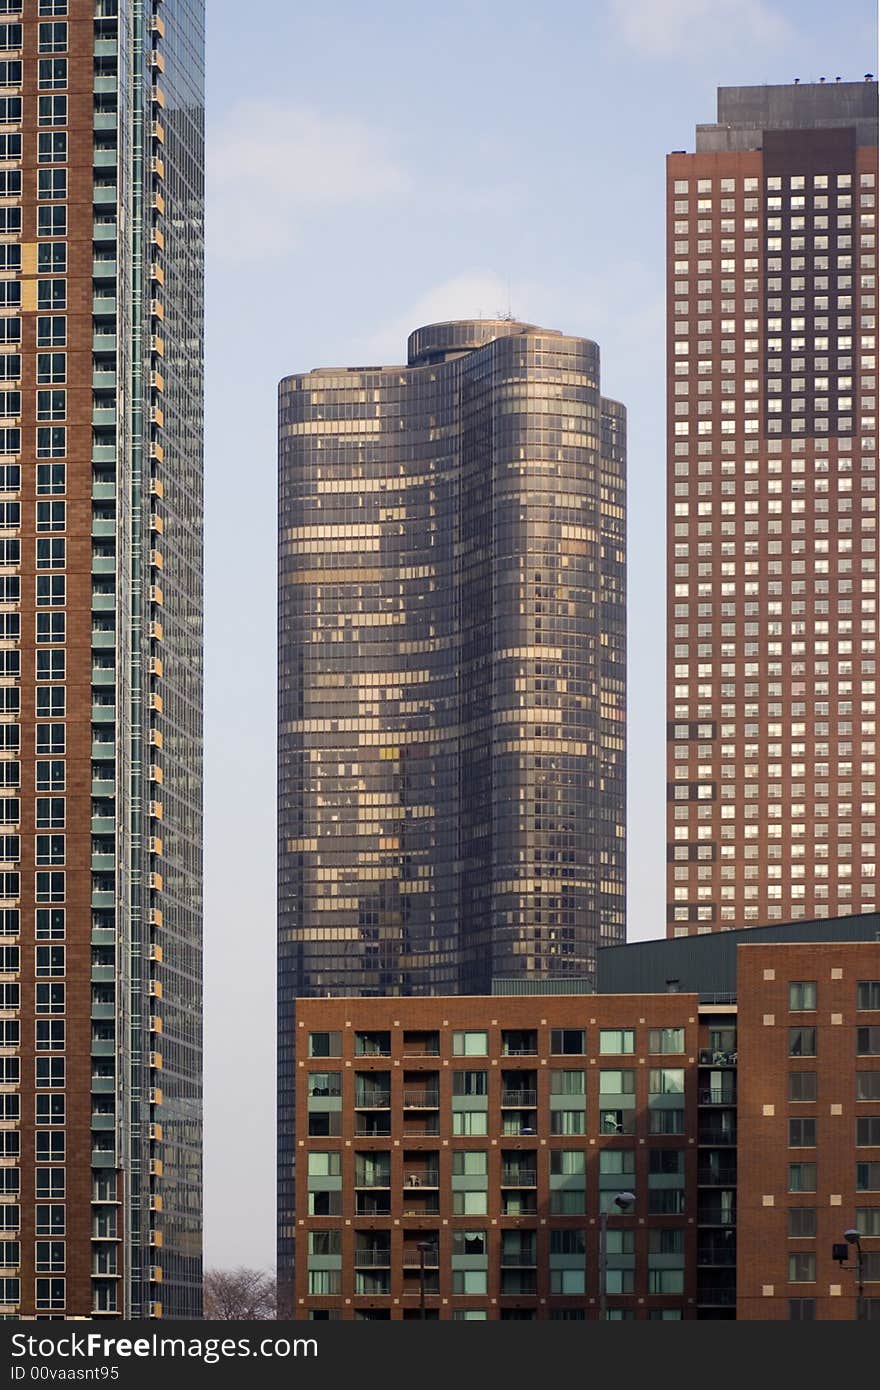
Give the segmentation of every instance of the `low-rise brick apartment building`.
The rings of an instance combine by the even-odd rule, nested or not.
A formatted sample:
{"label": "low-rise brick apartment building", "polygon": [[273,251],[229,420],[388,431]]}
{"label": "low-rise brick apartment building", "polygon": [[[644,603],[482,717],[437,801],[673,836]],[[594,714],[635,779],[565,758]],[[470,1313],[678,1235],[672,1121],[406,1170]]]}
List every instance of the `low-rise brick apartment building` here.
{"label": "low-rise brick apartment building", "polygon": [[[296,1316],[317,1319],[582,1320],[604,1316],[610,1319],[880,1318],[880,964],[879,918],[865,917],[608,949],[595,994],[524,993],[521,981],[490,996],[307,999],[297,1004]],[[831,1247],[852,1227],[861,1231],[864,1297],[858,1302],[855,1274],[833,1262]]]}

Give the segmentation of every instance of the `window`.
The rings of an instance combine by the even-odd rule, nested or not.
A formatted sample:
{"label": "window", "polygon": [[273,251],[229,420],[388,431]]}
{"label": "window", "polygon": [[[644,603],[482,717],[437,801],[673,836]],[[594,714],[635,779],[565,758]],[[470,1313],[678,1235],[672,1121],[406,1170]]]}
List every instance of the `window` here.
{"label": "window", "polygon": [[62,347],[66,345],[66,319],[62,317],[37,317],[37,347]]}
{"label": "window", "polygon": [[482,1070],[476,1071],[459,1069],[453,1072],[453,1096],[484,1096],[488,1095],[487,1072]]}
{"label": "window", "polygon": [[615,1030],[603,1029],[600,1032],[600,1043],[599,1048],[600,1054],[611,1055],[617,1055],[632,1054],[635,1050],[635,1029],[619,1029]]}
{"label": "window", "polygon": [[[64,457],[66,453],[66,428],[62,426],[42,426],[37,428],[37,445],[36,452],[38,458],[57,458]],[[38,529],[47,530],[55,530],[64,529],[64,503],[38,503]],[[37,393],[41,395],[62,395],[65,393]]]}
{"label": "window", "polygon": [[668,1269],[664,1270],[648,1270],[648,1294],[679,1294],[684,1292],[684,1270],[678,1269]]}
{"label": "window", "polygon": [[385,1030],[377,1031],[355,1031],[355,1056],[389,1056],[391,1051],[390,1032]]}
{"label": "window", "polygon": [[856,1121],[856,1146],[880,1147],[880,1116],[859,1116]]}
{"label": "window", "polygon": [[66,541],[62,538],[43,539],[39,538],[36,543],[36,566],[38,570],[47,570],[64,569],[66,561]]}
{"label": "window", "polygon": [[50,125],[67,125],[67,96],[43,96],[38,97],[38,113],[39,125],[43,126]]}
{"label": "window", "polygon": [[454,1270],[452,1274],[452,1293],[458,1295],[485,1295],[487,1291],[487,1272],[483,1270]]}
{"label": "window", "polygon": [[337,1096],[341,1095],[341,1072],[319,1072],[315,1071],[308,1074],[308,1095],[324,1097]]}
{"label": "window", "polygon": [[478,1256],[485,1255],[487,1251],[486,1240],[486,1234],[485,1230],[469,1231],[457,1231],[452,1232],[452,1254],[461,1256],[468,1255]]}
{"label": "window", "polygon": [[65,790],[65,765],[63,761],[54,760],[52,761],[39,761],[36,765],[36,791],[41,792],[60,792]]}
{"label": "window", "polygon": [[550,1233],[550,1254],[568,1254],[580,1256],[584,1256],[586,1248],[586,1239],[584,1229],[552,1229]]}
{"label": "window", "polygon": [[308,1270],[308,1289],[310,1295],[337,1295],[341,1293],[341,1270]]}
{"label": "window", "polygon": [[649,1052],[659,1054],[682,1054],[685,1049],[685,1032],[684,1028],[649,1029]]}
{"label": "window", "polygon": [[857,1054],[861,1056],[867,1056],[880,1055],[880,1026],[857,1027]]}
{"label": "window", "polygon": [[860,1208],[856,1210],[856,1227],[862,1236],[869,1237],[880,1236],[880,1206]]}
{"label": "window", "polygon": [[649,1188],[648,1195],[648,1210],[650,1214],[683,1214],[685,1210],[685,1193],[683,1188]]}
{"label": "window", "polygon": [[[38,299],[37,308],[42,312],[63,312],[67,307],[67,287],[66,280],[60,279],[38,281]],[[48,243],[47,246],[64,245],[64,243]]]}
{"label": "window", "polygon": [[816,1147],[816,1120],[812,1118],[797,1118],[789,1120],[789,1147]]}
{"label": "window", "polygon": [[[606,1291],[610,1294],[628,1294],[634,1292],[634,1271],[630,1269],[606,1269]],[[616,1313],[624,1310],[607,1310]]]}
{"label": "window", "polygon": [[861,1010],[880,1010],[880,981],[859,981],[857,987],[857,1008]]}
{"label": "window", "polygon": [[66,926],[65,908],[39,908],[35,914],[35,934],[37,940],[60,940],[64,938]]}
{"label": "window", "polygon": [[342,1196],[341,1191],[309,1191],[308,1196],[308,1207],[309,1215],[318,1216],[332,1216],[341,1215],[342,1209]]}
{"label": "window", "polygon": [[585,1095],[585,1074],[583,1070],[566,1069],[551,1071],[550,1091],[551,1095]]}
{"label": "window", "polygon": [[685,1121],[685,1109],[675,1108],[673,1109],[653,1109],[649,1111],[649,1133],[653,1135],[678,1135],[684,1133]]}
{"label": "window", "polygon": [[56,493],[63,493],[66,489],[66,465],[62,463],[37,463],[36,478],[37,484],[36,489],[37,495],[44,495]]}
{"label": "window", "polygon": [[789,1309],[789,1320],[815,1320],[815,1300],[804,1298],[789,1299],[788,1305]]}
{"label": "window", "polygon": [[684,1174],[684,1150],[672,1148],[651,1148],[649,1152],[649,1174]]}
{"label": "window", "polygon": [[2,60],[0,63],[0,87],[12,86],[13,87],[20,87],[22,84],[22,62],[19,60]]}
{"label": "window", "polygon": [[456,1150],[452,1156],[452,1173],[457,1176],[487,1176],[487,1155],[486,1151],[466,1150]]}
{"label": "window", "polygon": [[811,1011],[817,1008],[817,985],[815,981],[795,981],[789,983],[789,1010],[794,1011]]}
{"label": "window", "polygon": [[[66,355],[62,353],[40,353],[37,359],[37,379],[39,384],[51,384],[64,383],[66,379]],[[52,243],[50,248],[55,249],[56,244]]]}
{"label": "window", "polygon": [[453,1054],[457,1056],[488,1056],[488,1034],[484,1031],[455,1031],[453,1035]]}
{"label": "window", "polygon": [[309,1034],[309,1057],[338,1057],[342,1056],[341,1045],[341,1032],[314,1032]]}
{"label": "window", "polygon": [[551,1110],[551,1133],[555,1135],[581,1135],[586,1133],[586,1112],[582,1109],[576,1110]]}
{"label": "window", "polygon": [[[66,15],[68,12],[68,0],[39,0],[39,5],[38,12],[40,16],[49,15]],[[116,6],[114,5],[111,13],[115,13]],[[96,14],[100,13],[96,6]]]}
{"label": "window", "polygon": [[788,1282],[814,1282],[816,1275],[816,1257],[814,1252],[800,1252],[788,1254]]}
{"label": "window", "polygon": [[552,1215],[585,1215],[585,1192],[583,1188],[572,1189],[552,1190],[550,1209]]}
{"label": "window", "polygon": [[41,132],[38,136],[38,158],[40,163],[65,163],[67,159],[67,132]]}
{"label": "window", "polygon": [[788,1216],[788,1236],[794,1238],[815,1237],[817,1232],[816,1209],[803,1207],[794,1207],[789,1209]]}
{"label": "window", "polygon": [[599,1088],[600,1094],[635,1094],[635,1072],[631,1070],[602,1070],[600,1074]]}
{"label": "window", "polygon": [[38,575],[36,583],[36,600],[38,606],[63,606],[66,598],[66,580],[64,574],[52,574],[50,575]]}
{"label": "window", "polygon": [[789,1165],[789,1178],[788,1191],[793,1192],[816,1192],[817,1167],[816,1163],[794,1163]]}
{"label": "window", "polygon": [[880,1100],[880,1070],[873,1071],[862,1071],[856,1073],[856,1100]]}
{"label": "window", "polygon": [[553,1149],[550,1154],[550,1171],[552,1175],[579,1175],[585,1173],[585,1154],[583,1150],[567,1150]]}
{"label": "window", "polygon": [[41,90],[65,88],[68,84],[67,59],[50,58],[38,60],[38,86]]}
{"label": "window", "polygon": [[457,1136],[465,1136],[478,1137],[487,1136],[488,1114],[486,1110],[453,1111],[453,1134]]}
{"label": "window", "polygon": [[0,124],[20,124],[22,119],[22,102],[20,97],[0,97]]}
{"label": "window", "polygon": [[790,1101],[805,1102],[814,1102],[817,1098],[817,1073],[812,1071],[797,1071],[789,1073],[789,1089],[788,1093]]}
{"label": "window", "polygon": [[558,1055],[583,1055],[586,1050],[585,1042],[586,1038],[585,1030],[569,1028],[551,1029],[551,1053]]}
{"label": "window", "polygon": [[649,1073],[649,1093],[654,1094],[684,1094],[685,1079],[684,1069],[651,1069]]}
{"label": "window", "polygon": [[461,1310],[453,1310],[452,1316],[453,1320],[468,1321],[488,1321],[488,1311],[479,1309],[463,1309]]}
{"label": "window", "polygon": [[550,1276],[550,1293],[557,1295],[581,1295],[585,1293],[585,1272],[583,1268],[564,1268],[562,1269],[551,1269]]}
{"label": "window", "polygon": [[41,168],[38,171],[38,199],[43,201],[54,200],[64,200],[67,196],[67,169]]}
{"label": "window", "polygon": [[790,1056],[816,1056],[816,1041],[817,1031],[815,1027],[795,1027],[788,1030],[789,1040],[789,1046],[788,1051]]}
{"label": "window", "polygon": [[337,1151],[311,1151],[308,1156],[308,1176],[341,1176],[341,1154]]}
{"label": "window", "polygon": [[648,1246],[649,1254],[664,1255],[683,1255],[685,1251],[685,1232],[683,1228],[652,1229],[648,1234]]}
{"label": "window", "polygon": [[453,1215],[487,1215],[487,1193],[483,1191],[453,1191]]}
{"label": "window", "polygon": [[55,53],[67,51],[67,23],[61,23],[40,23],[38,27],[38,52],[43,53]]}
{"label": "window", "polygon": [[38,237],[59,237],[67,235],[67,209],[65,205],[48,204],[38,205]]}

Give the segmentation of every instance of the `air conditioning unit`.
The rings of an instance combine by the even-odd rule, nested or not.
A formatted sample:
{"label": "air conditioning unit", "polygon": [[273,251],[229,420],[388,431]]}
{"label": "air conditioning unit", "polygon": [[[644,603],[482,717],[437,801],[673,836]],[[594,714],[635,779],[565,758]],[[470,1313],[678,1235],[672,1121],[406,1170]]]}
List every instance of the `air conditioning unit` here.
{"label": "air conditioning unit", "polygon": [[162,1033],[162,1020],[160,1016],[156,1015],[149,1015],[149,1030],[151,1033],[160,1034]]}
{"label": "air conditioning unit", "polygon": [[164,605],[164,594],[160,585],[150,585],[148,592],[150,602],[160,605]]}
{"label": "air conditioning unit", "polygon": [[157,908],[150,908],[148,912],[148,922],[150,926],[163,927],[163,914],[161,909]]}
{"label": "air conditioning unit", "polygon": [[164,392],[164,377],[159,371],[150,371],[150,387],[160,392]]}
{"label": "air conditioning unit", "polygon": [[158,784],[161,785],[163,781],[163,771],[161,767],[155,764],[150,764],[149,767],[148,776],[149,780]]}
{"label": "air conditioning unit", "polygon": [[155,891],[163,891],[163,877],[161,873],[152,872],[147,875],[147,885],[150,890]]}
{"label": "air conditioning unit", "polygon": [[162,552],[157,549],[151,549],[149,555],[149,561],[151,565],[157,568],[162,568],[164,562]]}
{"label": "air conditioning unit", "polygon": [[158,621],[150,621],[148,630],[150,638],[159,641],[163,640],[164,631],[162,623]]}
{"label": "air conditioning unit", "polygon": [[150,1301],[148,1305],[148,1315],[150,1318],[161,1319],[163,1315],[163,1306],[161,1302],[157,1301]]}
{"label": "air conditioning unit", "polygon": [[158,299],[155,298],[150,300],[150,314],[160,319],[164,319],[164,304]]}
{"label": "air conditioning unit", "polygon": [[149,1246],[156,1248],[162,1248],[164,1243],[164,1239],[162,1231],[154,1229],[151,1229],[149,1233]]}
{"label": "air conditioning unit", "polygon": [[162,712],[163,708],[163,701],[161,696],[155,693],[151,693],[149,697],[149,708],[157,712]]}
{"label": "air conditioning unit", "polygon": [[153,819],[161,820],[163,816],[163,806],[161,801],[155,800],[150,800],[149,804],[148,813]]}
{"label": "air conditioning unit", "polygon": [[161,981],[154,979],[150,979],[148,983],[148,993],[150,997],[157,998],[162,998],[162,985]]}
{"label": "air conditioning unit", "polygon": [[163,1137],[163,1128],[161,1122],[150,1122],[148,1128],[148,1136],[150,1140],[160,1142]]}
{"label": "air conditioning unit", "polygon": [[154,459],[160,462],[164,460],[164,447],[156,440],[150,440],[149,454],[150,458]]}
{"label": "air conditioning unit", "polygon": [[[153,513],[150,516],[150,529],[159,534],[163,534],[164,530],[164,520],[159,514]],[[161,447],[157,443],[155,446],[157,449]]]}
{"label": "air conditioning unit", "polygon": [[160,249],[164,249],[164,236],[160,228],[154,226],[151,230],[151,242]]}
{"label": "air conditioning unit", "polygon": [[163,852],[163,842],[160,837],[150,836],[148,842],[148,849],[151,854],[161,855]]}
{"label": "air conditioning unit", "polygon": [[153,84],[151,91],[151,97],[152,101],[156,102],[160,107],[164,107],[165,103],[165,96],[163,90],[157,84]]}
{"label": "air conditioning unit", "polygon": [[[164,413],[160,406],[152,406],[150,410],[150,422],[160,427],[164,427]],[[155,490],[152,485],[151,479],[150,493],[155,495]]]}
{"label": "air conditioning unit", "polygon": [[151,1051],[149,1054],[149,1066],[154,1069],[162,1069],[162,1057],[161,1053]]}
{"label": "air conditioning unit", "polygon": [[150,1087],[148,1099],[151,1105],[162,1105],[163,1101],[163,1093],[161,1088],[157,1087]]}
{"label": "air conditioning unit", "polygon": [[162,677],[164,668],[162,658],[157,656],[149,657],[147,664],[149,674]]}
{"label": "air conditioning unit", "polygon": [[152,334],[150,337],[150,350],[155,353],[161,356],[164,355],[165,346],[164,343],[164,339],[159,335]]}

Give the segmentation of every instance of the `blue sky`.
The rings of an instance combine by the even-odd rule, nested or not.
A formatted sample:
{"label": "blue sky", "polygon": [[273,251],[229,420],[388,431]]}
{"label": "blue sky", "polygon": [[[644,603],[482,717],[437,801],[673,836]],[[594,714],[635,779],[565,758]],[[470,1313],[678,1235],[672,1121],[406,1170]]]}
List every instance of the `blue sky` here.
{"label": "blue sky", "polygon": [[281,375],[318,366],[402,361],[408,331],[428,321],[512,311],[521,318],[600,342],[603,390],[629,409],[629,937],[664,934],[664,413],[663,300],[664,156],[671,149],[693,149],[695,123],[715,119],[715,86],[861,78],[877,68],[874,0],[545,0],[443,0],[431,5],[378,0],[374,3],[208,0],[208,251],[206,517],[206,1257],[209,1265],[274,1264],[275,610],[276,384]]}

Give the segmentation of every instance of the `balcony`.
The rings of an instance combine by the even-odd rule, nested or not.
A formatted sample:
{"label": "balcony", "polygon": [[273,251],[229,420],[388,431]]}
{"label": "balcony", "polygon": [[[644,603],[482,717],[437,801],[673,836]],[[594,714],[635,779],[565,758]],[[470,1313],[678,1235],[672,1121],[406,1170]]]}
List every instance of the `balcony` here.
{"label": "balcony", "polygon": [[736,1304],[736,1292],[735,1288],[725,1289],[699,1290],[697,1297],[697,1306],[702,1307],[728,1307]]}
{"label": "balcony", "polygon": [[390,1138],[391,1131],[390,1116],[386,1115],[376,1116],[372,1115],[360,1116],[356,1117],[354,1134],[358,1137],[377,1138]]}
{"label": "balcony", "polygon": [[439,1105],[439,1090],[405,1090],[403,1094],[403,1103],[404,1109],[437,1109]]}
{"label": "balcony", "polygon": [[501,1265],[505,1268],[535,1268],[537,1264],[536,1250],[529,1251],[518,1251],[512,1252],[502,1251],[501,1258]]}
{"label": "balcony", "polygon": [[354,1264],[356,1268],[389,1268],[391,1261],[391,1252],[389,1247],[374,1247],[373,1248],[356,1250]]}
{"label": "balcony", "polygon": [[390,1108],[391,1099],[388,1091],[377,1089],[370,1091],[364,1091],[357,1095],[355,1102],[355,1109],[379,1109]]}
{"label": "balcony", "polygon": [[735,1187],[737,1182],[737,1169],[735,1164],[719,1166],[713,1165],[699,1165],[698,1170],[698,1184],[702,1186],[712,1186]]}
{"label": "balcony", "polygon": [[736,1067],[738,1052],[708,1049],[700,1049],[699,1054],[699,1065],[717,1067]]}
{"label": "balcony", "polygon": [[389,1171],[369,1173],[362,1173],[355,1176],[355,1188],[367,1189],[378,1188],[389,1189],[391,1185],[390,1180],[390,1169]]}
{"label": "balcony", "polygon": [[533,1090],[503,1090],[501,1103],[504,1108],[534,1108],[537,1103],[537,1092]]}
{"label": "balcony", "polygon": [[724,1088],[703,1088],[698,1091],[698,1104],[703,1105],[715,1105],[736,1106],[737,1099],[735,1090]]}
{"label": "balcony", "polygon": [[697,1220],[699,1225],[705,1226],[709,1225],[727,1227],[732,1227],[736,1225],[736,1206],[725,1207],[718,1205],[703,1205],[698,1206]]}
{"label": "balcony", "polygon": [[419,1170],[405,1170],[403,1177],[403,1185],[408,1188],[424,1188],[431,1189],[439,1187],[439,1170],[431,1169],[423,1169]]}
{"label": "balcony", "polygon": [[713,1127],[700,1127],[698,1134],[698,1141],[699,1145],[715,1147],[735,1146],[737,1141],[737,1134],[736,1125],[727,1128]]}
{"label": "balcony", "polygon": [[501,1185],[508,1187],[535,1187],[537,1183],[536,1179],[537,1175],[535,1169],[520,1168],[509,1166],[504,1168],[502,1172]]}
{"label": "balcony", "polygon": [[725,1245],[719,1246],[702,1247],[698,1250],[697,1261],[698,1266],[715,1267],[733,1267],[736,1263],[736,1251],[735,1247]]}
{"label": "balcony", "polygon": [[[421,1267],[421,1253],[417,1248],[404,1244],[402,1261],[403,1267],[409,1269]],[[436,1245],[432,1245],[424,1253],[424,1260],[425,1268],[437,1268],[439,1264],[439,1252]]]}

